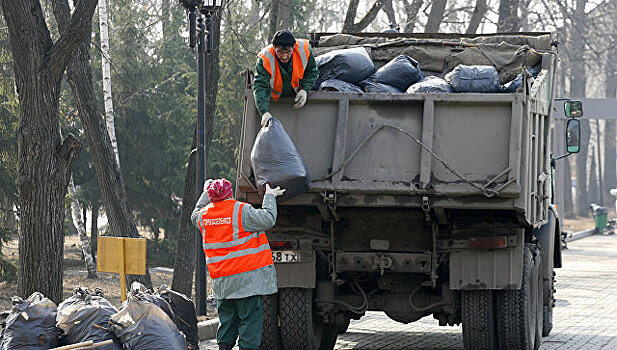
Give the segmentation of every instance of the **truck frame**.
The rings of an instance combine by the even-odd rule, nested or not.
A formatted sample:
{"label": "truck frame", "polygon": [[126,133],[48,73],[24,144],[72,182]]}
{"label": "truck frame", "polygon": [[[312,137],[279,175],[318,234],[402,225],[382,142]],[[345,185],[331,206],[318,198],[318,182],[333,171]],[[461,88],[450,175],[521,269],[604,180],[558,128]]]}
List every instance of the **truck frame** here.
{"label": "truck frame", "polygon": [[[305,108],[292,110],[293,100],[285,97],[271,104],[271,114],[281,121],[305,161],[313,181],[308,191],[280,204],[277,224],[268,234],[277,272],[279,293],[264,298],[264,329],[261,349],[333,349],[338,334],[345,333],[351,319],[359,319],[368,311],[382,311],[393,320],[407,324],[431,314],[441,326],[462,324],[465,349],[537,349],[542,337],[551,333],[555,268],[561,267],[560,222],[552,203],[551,136],[552,102],[557,56],[553,38],[550,47],[536,47],[542,54],[539,74],[532,83],[526,79],[517,93],[385,94],[365,93],[311,92]],[[260,125],[252,90],[252,75],[247,74],[236,193],[236,198],[259,206],[264,190],[256,187],[249,156]],[[426,34],[356,34],[360,37],[394,36],[426,40]],[[457,34],[430,34],[430,38],[440,40],[467,39],[479,37]],[[523,33],[528,38],[552,37],[550,33]],[[324,35],[314,34],[312,44],[317,48]]]}

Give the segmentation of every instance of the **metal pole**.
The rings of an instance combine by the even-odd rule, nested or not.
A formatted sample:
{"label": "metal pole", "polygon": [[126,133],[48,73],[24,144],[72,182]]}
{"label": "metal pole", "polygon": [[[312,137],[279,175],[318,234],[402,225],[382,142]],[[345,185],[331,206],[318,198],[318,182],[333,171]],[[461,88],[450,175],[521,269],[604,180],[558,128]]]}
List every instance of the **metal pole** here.
{"label": "metal pole", "polygon": [[603,195],[603,179],[602,164],[601,141],[601,134],[599,119],[596,119],[597,146],[597,150],[598,162],[597,161],[598,167],[598,174],[600,198],[600,206],[604,206]]}
{"label": "metal pole", "polygon": [[[198,116],[197,121],[198,125],[197,150],[197,172],[196,190],[198,194],[202,193],[205,180],[205,169],[207,157],[205,150],[205,77],[205,27],[202,16],[200,14],[197,20],[198,46],[198,89],[197,93],[198,99]],[[195,274],[196,310],[198,315],[207,315],[207,294],[206,265],[202,242],[201,232],[197,230],[197,235],[196,239],[198,243],[195,246],[196,259]]]}

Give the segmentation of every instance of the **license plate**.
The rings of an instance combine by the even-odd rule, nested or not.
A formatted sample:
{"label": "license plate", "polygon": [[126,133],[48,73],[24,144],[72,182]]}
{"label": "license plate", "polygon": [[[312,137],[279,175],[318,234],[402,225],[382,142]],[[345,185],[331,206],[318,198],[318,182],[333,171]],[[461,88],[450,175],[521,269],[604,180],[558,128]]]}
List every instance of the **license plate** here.
{"label": "license plate", "polygon": [[276,263],[282,263],[299,262],[299,256],[298,251],[284,250],[282,251],[273,251],[272,254],[273,261]]}

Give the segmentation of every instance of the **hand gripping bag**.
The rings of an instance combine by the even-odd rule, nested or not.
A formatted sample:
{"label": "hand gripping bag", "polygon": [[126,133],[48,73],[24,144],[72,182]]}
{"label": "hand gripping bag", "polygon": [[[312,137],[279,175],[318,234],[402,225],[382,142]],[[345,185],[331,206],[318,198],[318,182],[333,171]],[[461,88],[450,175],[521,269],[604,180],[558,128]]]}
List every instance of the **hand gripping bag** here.
{"label": "hand gripping bag", "polygon": [[[122,348],[119,341],[109,328],[109,320],[112,315],[119,311],[103,297],[101,291],[97,288],[93,294],[85,287],[76,288],[74,295],[63,301],[58,307],[58,311],[56,316],[57,326],[61,329],[68,344],[72,344],[89,341],[99,342],[112,339],[115,343],[96,348],[102,350],[121,350]],[[95,324],[102,327],[94,327]]]}
{"label": "hand gripping bag", "polygon": [[275,118],[271,118],[266,126],[262,127],[257,136],[251,152],[251,161],[257,187],[262,190],[265,183],[269,183],[272,188],[279,186],[287,191],[281,196],[277,198],[279,202],[287,200],[297,195],[306,191],[310,185],[310,175],[303,159],[289,136],[280,121]]}
{"label": "hand gripping bag", "polygon": [[57,307],[51,300],[45,297],[40,292],[35,292],[25,300],[18,297],[12,297],[13,307],[6,319],[5,325],[0,336],[0,349],[5,350],[37,350],[55,348],[58,344],[58,330],[56,327],[56,315]]}

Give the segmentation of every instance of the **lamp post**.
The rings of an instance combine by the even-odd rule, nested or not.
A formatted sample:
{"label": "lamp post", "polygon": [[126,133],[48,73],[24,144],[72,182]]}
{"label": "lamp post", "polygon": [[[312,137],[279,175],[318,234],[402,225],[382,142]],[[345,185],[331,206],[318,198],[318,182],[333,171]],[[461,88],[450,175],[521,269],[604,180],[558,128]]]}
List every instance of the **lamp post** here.
{"label": "lamp post", "polygon": [[[192,50],[197,46],[198,57],[197,62],[198,88],[197,95],[198,99],[197,118],[197,151],[196,192],[201,195],[205,180],[207,157],[205,150],[206,122],[206,81],[205,54],[212,52],[212,42],[211,17],[222,5],[222,0],[180,0],[180,4],[187,10],[189,24],[189,44]],[[207,294],[206,265],[202,242],[201,233],[197,230],[195,250],[196,257],[195,268],[196,311],[200,315],[207,315]]]}

